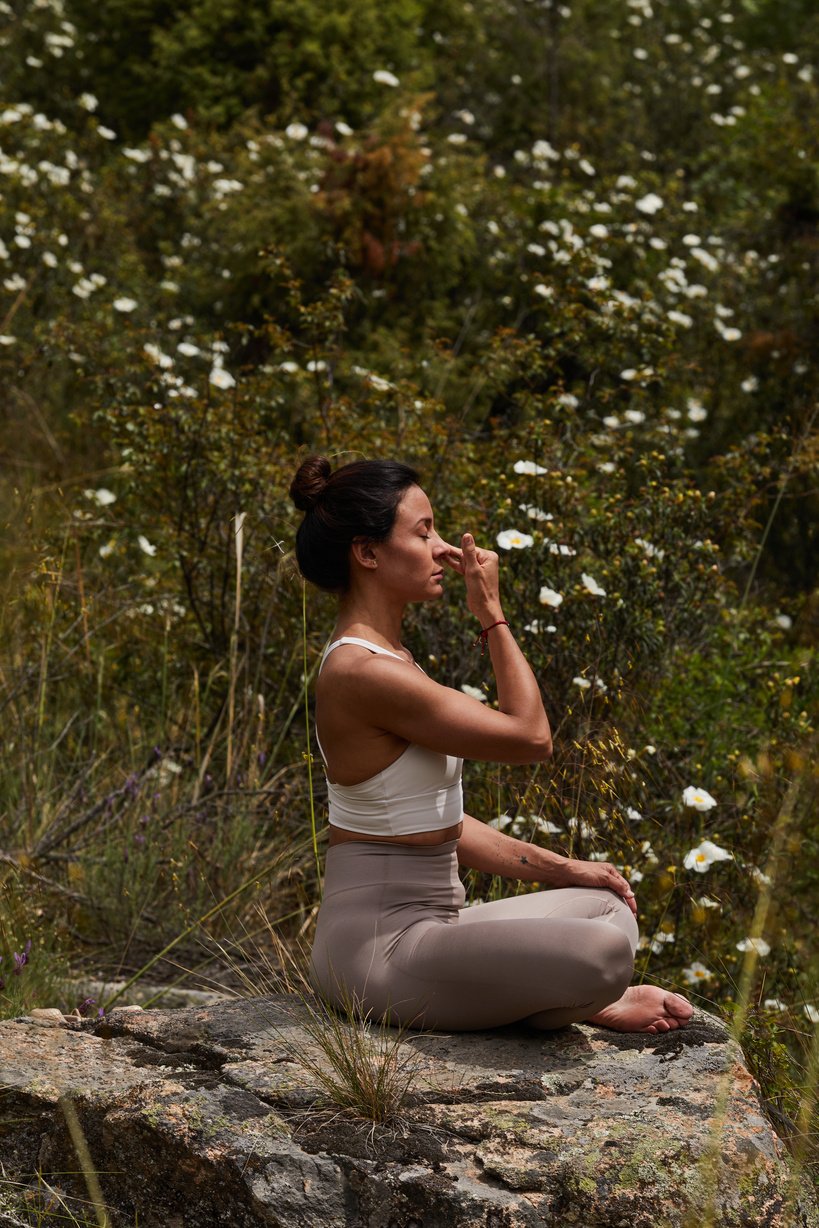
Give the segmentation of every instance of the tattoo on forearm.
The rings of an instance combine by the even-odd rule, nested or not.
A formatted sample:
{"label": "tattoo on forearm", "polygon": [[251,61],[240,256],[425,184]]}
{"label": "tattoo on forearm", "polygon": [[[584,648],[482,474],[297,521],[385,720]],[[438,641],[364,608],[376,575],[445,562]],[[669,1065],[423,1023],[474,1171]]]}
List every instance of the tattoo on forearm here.
{"label": "tattoo on forearm", "polygon": [[520,858],[520,863],[523,865],[528,865],[529,863],[528,858],[524,855],[523,854]]}

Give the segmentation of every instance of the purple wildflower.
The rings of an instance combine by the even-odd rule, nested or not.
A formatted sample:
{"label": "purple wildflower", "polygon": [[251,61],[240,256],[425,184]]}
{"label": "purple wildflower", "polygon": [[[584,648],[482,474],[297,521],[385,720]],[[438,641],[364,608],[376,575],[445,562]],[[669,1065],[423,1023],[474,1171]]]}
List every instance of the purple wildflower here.
{"label": "purple wildflower", "polygon": [[21,953],[13,952],[12,957],[14,963],[13,974],[19,976],[23,968],[29,961],[29,954],[32,943],[30,938],[26,943]]}

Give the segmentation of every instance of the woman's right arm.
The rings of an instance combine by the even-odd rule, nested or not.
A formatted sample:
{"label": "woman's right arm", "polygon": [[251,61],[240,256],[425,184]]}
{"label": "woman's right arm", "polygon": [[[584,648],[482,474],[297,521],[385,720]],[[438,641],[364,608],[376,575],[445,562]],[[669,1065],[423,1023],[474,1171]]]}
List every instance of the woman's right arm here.
{"label": "woman's right arm", "polygon": [[[345,702],[352,711],[366,713],[368,724],[426,748],[464,758],[512,763],[530,763],[548,759],[552,752],[551,732],[537,682],[509,627],[500,624],[489,631],[487,639],[498,692],[497,711],[458,690],[438,684],[417,669],[407,669],[403,663],[381,656],[370,657],[345,679]],[[494,552],[477,549],[471,535],[464,535],[462,551],[450,554],[450,564],[465,580],[469,610],[480,620],[480,630],[503,619],[498,587],[498,557]]]}
{"label": "woman's right arm", "polygon": [[551,732],[536,679],[510,628],[505,622],[499,594],[499,574],[498,557],[495,552],[478,549],[471,535],[466,533],[462,540],[462,573],[466,584],[468,609],[478,618],[482,629],[491,628],[485,635],[496,680],[499,712],[515,715],[530,724],[533,737],[542,743],[545,759],[552,753]]}

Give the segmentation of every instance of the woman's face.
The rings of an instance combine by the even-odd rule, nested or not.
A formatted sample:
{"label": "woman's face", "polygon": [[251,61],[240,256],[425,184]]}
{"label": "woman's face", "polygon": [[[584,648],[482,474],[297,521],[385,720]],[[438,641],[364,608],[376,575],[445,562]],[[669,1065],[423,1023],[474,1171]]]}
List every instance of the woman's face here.
{"label": "woman's face", "polygon": [[379,582],[389,587],[402,601],[423,601],[439,597],[443,590],[442,584],[447,560],[459,553],[436,532],[431,505],[425,492],[417,485],[408,488],[397,507],[395,523],[389,537],[383,543],[372,543],[371,550],[377,565]]}

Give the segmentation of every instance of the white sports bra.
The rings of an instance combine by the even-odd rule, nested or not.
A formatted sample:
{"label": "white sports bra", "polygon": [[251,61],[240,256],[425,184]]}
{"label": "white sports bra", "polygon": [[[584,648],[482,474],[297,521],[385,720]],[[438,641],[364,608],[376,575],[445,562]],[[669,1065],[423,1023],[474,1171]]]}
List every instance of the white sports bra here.
{"label": "white sports bra", "polygon": [[[398,758],[377,774],[357,784],[345,786],[327,780],[330,824],[342,829],[372,836],[404,835],[447,828],[461,822],[463,816],[462,759],[438,753],[410,743]],[[323,655],[320,669],[330,653],[341,645],[352,644],[366,648],[372,653],[404,659],[380,646],[356,637],[343,637],[329,644]]]}

